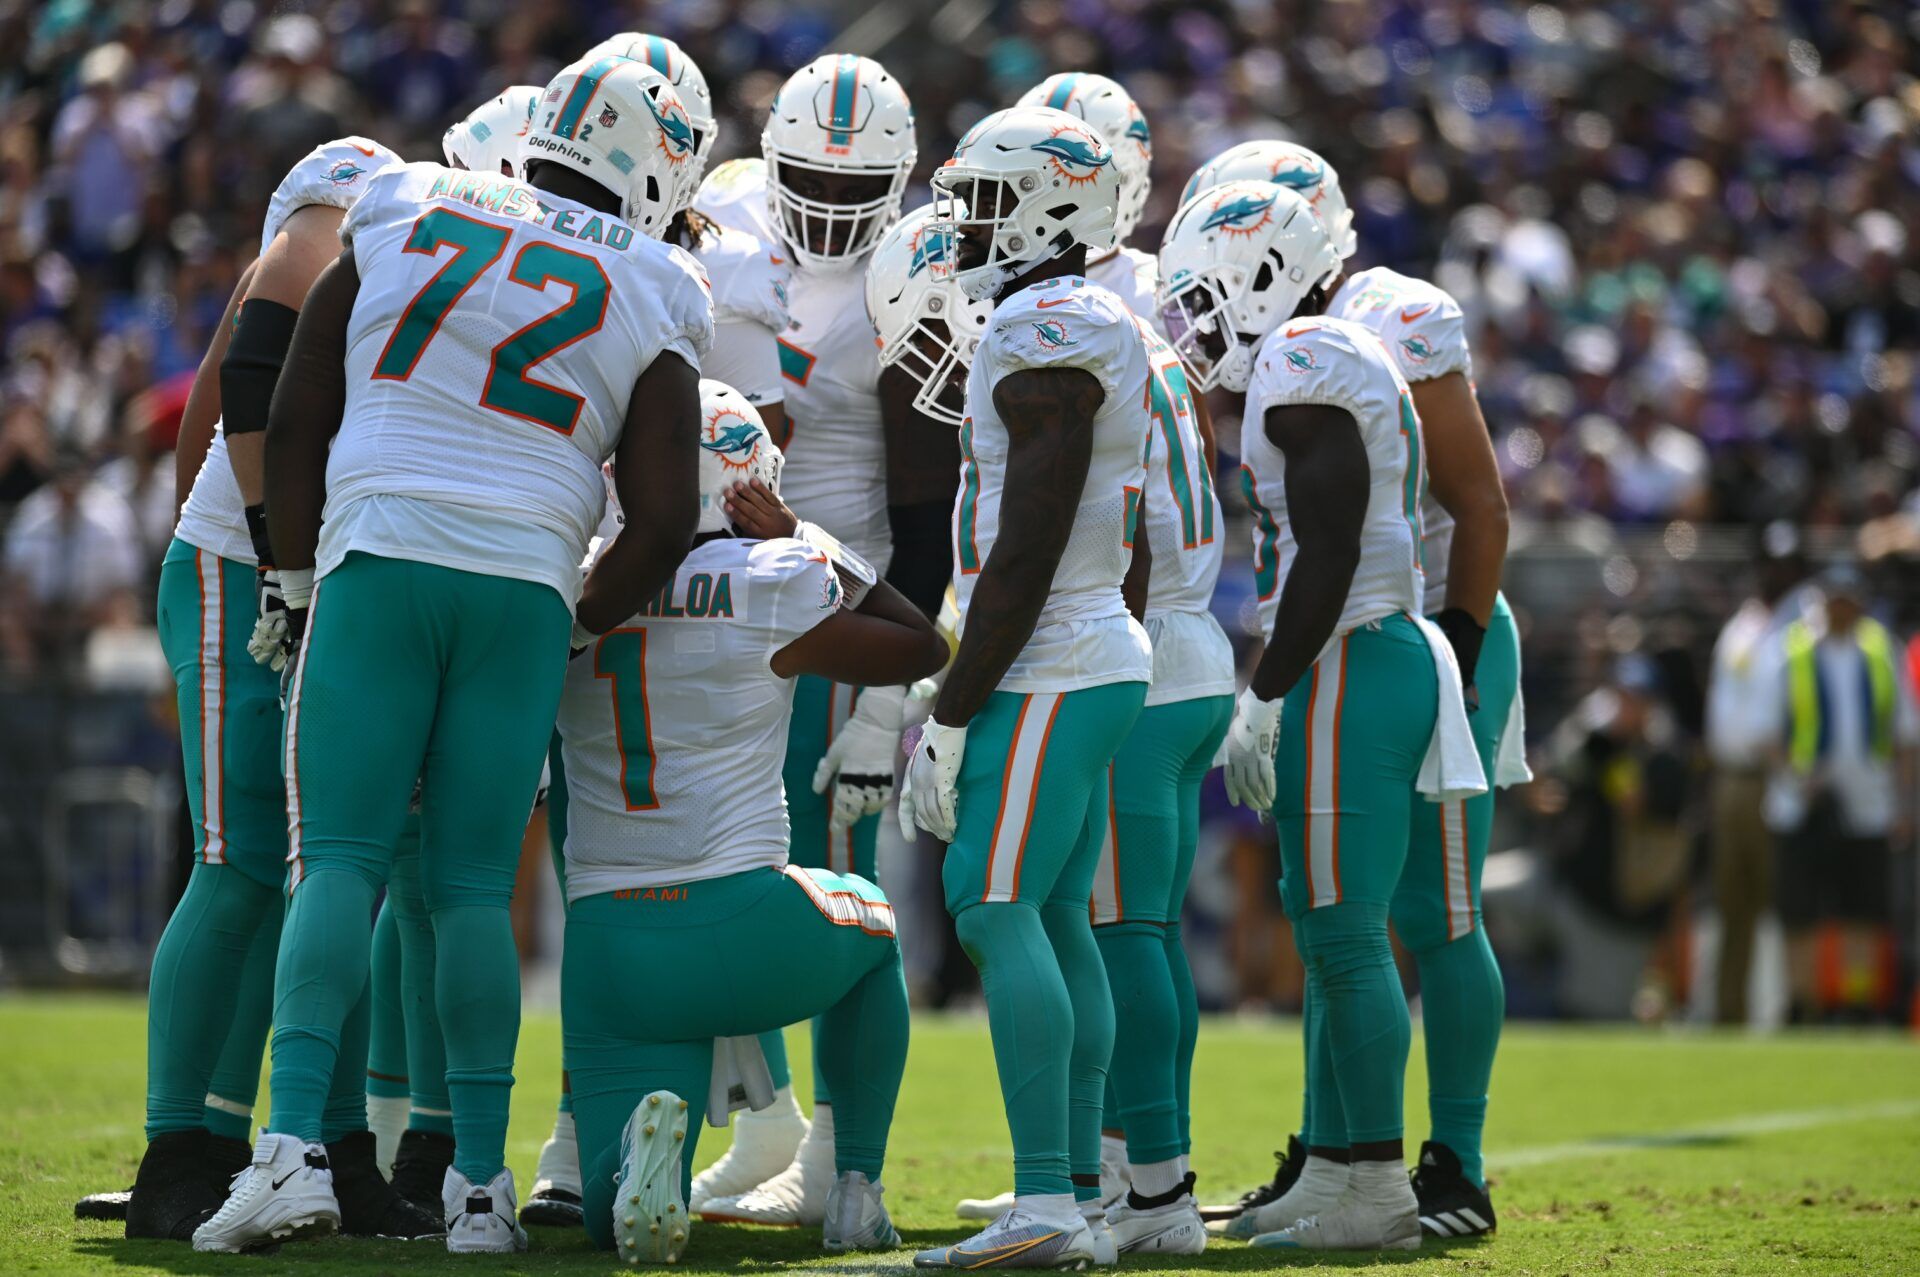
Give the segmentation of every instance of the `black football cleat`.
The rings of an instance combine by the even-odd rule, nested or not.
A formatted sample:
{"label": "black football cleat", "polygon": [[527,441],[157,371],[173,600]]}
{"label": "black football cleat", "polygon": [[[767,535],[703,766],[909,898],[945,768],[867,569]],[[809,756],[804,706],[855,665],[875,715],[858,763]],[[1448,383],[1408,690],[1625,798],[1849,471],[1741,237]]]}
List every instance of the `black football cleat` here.
{"label": "black football cleat", "polygon": [[421,1130],[409,1129],[403,1133],[397,1147],[391,1180],[393,1188],[420,1209],[437,1218],[443,1214],[442,1193],[446,1172],[453,1163],[454,1141],[450,1135]]}
{"label": "black football cleat", "polygon": [[127,1217],[129,1201],[133,1192],[129,1189],[90,1194],[74,1202],[74,1215],[76,1219],[85,1220],[124,1221]]}
{"label": "black football cleat", "polygon": [[579,1228],[584,1226],[584,1213],[581,1198],[568,1190],[552,1187],[548,1187],[530,1197],[519,1213],[519,1219],[524,1225]]}
{"label": "black football cleat", "polygon": [[1272,1180],[1245,1193],[1237,1203],[1202,1206],[1201,1213],[1203,1220],[1210,1222],[1226,1221],[1276,1200],[1285,1194],[1299,1178],[1308,1154],[1296,1135],[1290,1135],[1285,1153],[1275,1152],[1276,1171]]}
{"label": "black football cleat", "polygon": [[358,1131],[327,1144],[327,1160],[331,1167],[333,1189],[340,1213],[340,1232],[344,1235],[408,1240],[444,1236],[446,1229],[440,1210],[424,1210],[381,1176],[375,1157],[375,1138],[370,1131]]}
{"label": "black football cleat", "polygon": [[1444,1144],[1428,1141],[1422,1144],[1419,1161],[1411,1173],[1423,1234],[1440,1239],[1453,1239],[1494,1234],[1497,1220],[1487,1191],[1464,1175],[1457,1155]]}
{"label": "black football cleat", "polygon": [[148,1143],[125,1207],[125,1237],[132,1238],[190,1241],[195,1229],[211,1217],[227,1199],[228,1180],[214,1177],[209,1166],[211,1135],[204,1127],[160,1134]]}

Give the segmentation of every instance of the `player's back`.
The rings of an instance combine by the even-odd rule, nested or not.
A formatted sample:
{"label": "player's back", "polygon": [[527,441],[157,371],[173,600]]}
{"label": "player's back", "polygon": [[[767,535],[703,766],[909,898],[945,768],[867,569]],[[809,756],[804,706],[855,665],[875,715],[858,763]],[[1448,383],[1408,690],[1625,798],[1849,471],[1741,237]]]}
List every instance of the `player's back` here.
{"label": "player's back", "polygon": [[1405,381],[1372,330],[1350,321],[1323,316],[1291,320],[1271,332],[1258,352],[1242,428],[1243,477],[1255,521],[1255,567],[1263,632],[1271,633],[1280,591],[1297,549],[1286,514],[1285,456],[1267,437],[1264,418],[1271,407],[1332,404],[1353,416],[1367,454],[1371,482],[1361,530],[1361,555],[1337,629],[1342,632],[1391,613],[1417,611],[1421,606],[1420,528],[1425,468],[1419,422]]}
{"label": "player's back", "polygon": [[1043,280],[1002,301],[995,310],[969,373],[966,421],[961,428],[962,472],[955,513],[955,593],[964,614],[974,583],[999,537],[1011,446],[1009,434],[993,401],[994,390],[1009,374],[1028,369],[1075,368],[1095,376],[1104,398],[1094,418],[1092,452],[1076,515],[1033,636],[1000,685],[1010,690],[1046,690],[1147,677],[1145,636],[1127,613],[1120,586],[1132,558],[1132,528],[1137,501],[1146,479],[1150,364],[1145,335],[1119,297],[1079,276]]}
{"label": "player's back", "polygon": [[572,662],[558,719],[568,788],[568,888],[570,899],[618,889],[687,882],[786,862],[789,831],[781,777],[794,684],[770,669],[771,656],[839,609],[839,583],[824,555],[799,540],[718,538],[696,546],[660,595]]}
{"label": "player's back", "polygon": [[379,175],[342,227],[362,280],[348,331],[346,411],[328,466],[327,525],[370,497],[437,503],[455,521],[511,523],[542,544],[495,545],[539,560],[535,568],[504,552],[490,568],[470,562],[481,547],[472,543],[429,561],[553,582],[570,601],[577,586],[577,565],[605,502],[599,467],[619,441],[634,382],[660,353],[671,351],[695,367],[711,339],[711,308],[702,271],[686,253],[640,235],[620,219],[507,178],[412,163]]}

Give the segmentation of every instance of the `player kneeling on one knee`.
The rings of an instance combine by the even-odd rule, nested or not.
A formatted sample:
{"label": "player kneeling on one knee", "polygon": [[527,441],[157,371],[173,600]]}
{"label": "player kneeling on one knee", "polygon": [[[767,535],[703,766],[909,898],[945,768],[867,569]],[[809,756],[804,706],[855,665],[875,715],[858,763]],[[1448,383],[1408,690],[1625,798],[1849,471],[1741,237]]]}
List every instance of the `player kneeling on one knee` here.
{"label": "player kneeling on one knee", "polygon": [[673,1262],[688,1242],[690,1170],[701,1119],[725,1123],[730,1089],[772,1097],[753,1035],[817,1013],[834,1023],[833,1050],[819,1062],[837,1100],[836,1177],[823,1232],[828,1250],[887,1248],[898,1244],[879,1186],[885,1147],[907,1048],[908,1006],[891,906],[866,879],[792,867],[780,771],[796,674],[810,673],[850,683],[904,684],[937,671],[947,654],[929,622],[856,556],[790,513],[777,497],[781,456],[750,403],[719,382],[702,381],[701,517],[695,545],[669,585],[636,614],[579,653],[568,672],[559,719],[569,812],[565,859],[569,907],[562,984],[565,1044],[580,1151],[586,1228],[596,1243],[632,1262]]}

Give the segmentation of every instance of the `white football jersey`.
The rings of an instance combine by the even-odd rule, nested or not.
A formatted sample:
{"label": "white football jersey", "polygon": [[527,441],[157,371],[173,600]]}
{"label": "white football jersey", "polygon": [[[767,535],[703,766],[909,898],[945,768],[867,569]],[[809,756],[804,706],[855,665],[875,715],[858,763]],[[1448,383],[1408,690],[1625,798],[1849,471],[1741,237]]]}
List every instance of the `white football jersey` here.
{"label": "white football jersey", "polygon": [[834,614],[842,604],[841,586],[825,556],[802,541],[717,538],[690,552],[666,591],[570,662],[558,717],[568,791],[566,858],[568,901],[609,891],[677,884],[787,863],[789,827],[781,774],[794,695],[794,681],[776,676],[768,664],[774,654]]}
{"label": "white football jersey", "polygon": [[703,270],[686,252],[645,237],[620,220],[511,179],[417,162],[381,174],[341,227],[362,280],[347,333],[345,414],[330,456],[317,570],[322,577],[353,550],[549,584],[572,606],[578,597],[580,562],[606,503],[601,466],[618,444],[635,379],[662,353],[671,351],[697,369],[712,338],[712,310]]}
{"label": "white football jersey", "polygon": [[1154,255],[1123,245],[1116,252],[1088,264],[1086,278],[1116,294],[1136,316],[1146,322],[1157,336],[1165,337],[1164,325],[1155,298],[1159,277],[1157,259]]}
{"label": "white football jersey", "polygon": [[[367,188],[372,176],[402,160],[381,144],[362,137],[347,137],[320,145],[291,169],[273,193],[262,229],[261,252],[265,252],[293,213],[315,203],[349,210]],[[254,565],[255,557],[244,517],[244,503],[229,461],[223,427],[219,424],[180,515],[175,535],[183,541],[227,559]]]}
{"label": "white football jersey", "polygon": [[714,313],[714,340],[701,374],[731,386],[756,406],[780,403],[786,392],[777,342],[788,326],[787,300],[791,273],[778,253],[746,231],[716,223],[690,251],[706,271],[712,292]]}
{"label": "white football jersey", "polygon": [[1242,436],[1243,480],[1253,516],[1254,554],[1262,633],[1271,635],[1282,587],[1297,548],[1287,519],[1284,456],[1266,437],[1263,417],[1273,406],[1334,405],[1351,413],[1360,430],[1370,470],[1370,490],[1361,530],[1361,556],[1335,632],[1344,633],[1366,622],[1398,612],[1414,613],[1421,607],[1420,524],[1426,478],[1420,428],[1407,384],[1372,330],[1346,320],[1316,317],[1293,319],[1272,331],[1260,348],[1247,396]]}
{"label": "white football jersey", "polygon": [[1146,633],[1127,611],[1120,587],[1132,557],[1132,529],[1139,495],[1147,480],[1151,363],[1144,334],[1119,297],[1079,276],[1040,281],[1006,299],[995,309],[970,370],[961,436],[962,466],[954,516],[955,593],[963,623],[975,582],[997,539],[1010,450],[1009,435],[992,402],[992,389],[1006,376],[1021,369],[1079,368],[1097,377],[1106,397],[1094,420],[1093,450],[1075,521],[1033,633],[999,685],[1002,690],[1026,692],[1065,691],[1151,677],[1152,659]]}
{"label": "white football jersey", "polygon": [[1134,319],[1145,339],[1151,371],[1147,392],[1150,429],[1147,478],[1141,504],[1152,557],[1145,622],[1153,647],[1153,678],[1146,703],[1159,704],[1236,692],[1232,645],[1209,608],[1224,558],[1224,523],[1183,363],[1136,312]]}
{"label": "white football jersey", "polygon": [[[885,448],[880,409],[878,348],[865,307],[865,256],[834,270],[795,269],[788,287],[789,324],[779,343],[787,428],[780,444],[787,460],[781,478],[781,497],[802,518],[819,525],[867,559],[883,575],[891,559],[891,532],[887,516]],[[695,206],[725,225],[748,231],[787,255],[768,213],[765,162],[742,159],[722,165],[704,179]]]}
{"label": "white football jersey", "polygon": [[[1458,372],[1471,383],[1473,374],[1463,312],[1452,296],[1436,285],[1379,266],[1349,277],[1332,300],[1327,313],[1368,326],[1378,335],[1409,384]],[[1424,502],[1425,613],[1435,614],[1445,606],[1449,554],[1455,523],[1453,518],[1430,492]]]}

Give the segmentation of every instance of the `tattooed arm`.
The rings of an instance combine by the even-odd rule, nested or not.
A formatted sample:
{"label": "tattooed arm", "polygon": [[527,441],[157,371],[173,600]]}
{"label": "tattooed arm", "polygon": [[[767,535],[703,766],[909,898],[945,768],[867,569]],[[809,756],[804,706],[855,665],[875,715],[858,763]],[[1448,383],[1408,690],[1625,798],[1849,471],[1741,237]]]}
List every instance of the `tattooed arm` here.
{"label": "tattooed arm", "polygon": [[1106,396],[1096,376],[1080,368],[1025,368],[1006,375],[993,389],[993,403],[1008,432],[1010,443],[998,533],[972,591],[963,637],[932,714],[937,723],[964,727],[981,708],[1029,639],[1047,598],[1074,521],[1092,458],[1093,421]]}
{"label": "tattooed arm", "polygon": [[1297,548],[1279,599],[1274,629],[1252,677],[1251,685],[1257,697],[1268,701],[1284,696],[1312,666],[1333,632],[1345,604],[1360,557],[1361,530],[1368,499],[1370,469],[1356,420],[1345,409],[1323,404],[1271,407],[1263,425],[1268,438],[1285,455],[1286,514]]}

